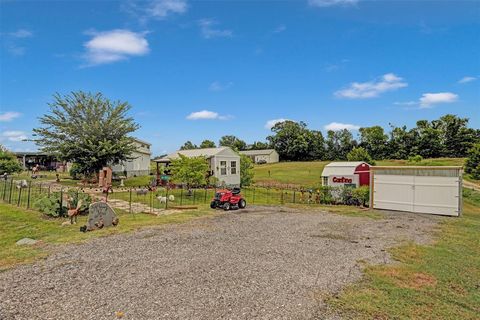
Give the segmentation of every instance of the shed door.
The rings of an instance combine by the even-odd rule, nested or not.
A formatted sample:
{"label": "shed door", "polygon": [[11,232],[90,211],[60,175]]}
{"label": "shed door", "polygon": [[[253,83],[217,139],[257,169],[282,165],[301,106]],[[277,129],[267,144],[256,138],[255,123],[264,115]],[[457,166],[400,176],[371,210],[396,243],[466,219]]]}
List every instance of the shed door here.
{"label": "shed door", "polygon": [[414,212],[414,207],[414,176],[392,175],[375,174],[373,184],[373,208]]}
{"label": "shed door", "polygon": [[400,175],[374,174],[373,185],[373,208],[434,214],[454,216],[458,216],[460,211],[460,193],[460,177],[419,176],[409,175]]}
{"label": "shed door", "polygon": [[458,177],[419,176],[415,176],[414,200],[414,212],[455,216],[459,216],[459,189],[459,184],[460,182]]}

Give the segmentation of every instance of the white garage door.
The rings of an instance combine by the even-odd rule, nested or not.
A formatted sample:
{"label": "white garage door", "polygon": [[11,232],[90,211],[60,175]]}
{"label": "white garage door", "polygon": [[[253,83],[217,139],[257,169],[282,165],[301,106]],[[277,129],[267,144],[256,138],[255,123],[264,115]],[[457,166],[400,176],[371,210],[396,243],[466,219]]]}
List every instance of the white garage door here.
{"label": "white garage door", "polygon": [[459,216],[461,211],[461,177],[459,169],[450,171],[437,169],[431,169],[427,167],[419,169],[379,169],[375,168],[372,183],[373,208],[435,214],[454,216]]}

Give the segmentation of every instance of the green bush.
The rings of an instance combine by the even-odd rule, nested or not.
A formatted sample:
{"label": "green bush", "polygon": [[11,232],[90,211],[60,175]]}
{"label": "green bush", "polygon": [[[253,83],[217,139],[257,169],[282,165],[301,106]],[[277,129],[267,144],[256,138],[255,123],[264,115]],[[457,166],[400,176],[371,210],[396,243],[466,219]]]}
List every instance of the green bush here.
{"label": "green bush", "polygon": [[6,150],[5,151],[1,145],[0,147],[0,175],[5,173],[9,174],[16,173],[22,171],[22,167],[18,161],[17,162],[16,156],[12,153]]}
{"label": "green bush", "polygon": [[413,155],[415,156],[411,156],[408,158],[408,162],[411,163],[421,163],[419,162],[423,161],[423,157],[420,155]]}
{"label": "green bush", "polygon": [[467,160],[466,158],[465,167],[465,172],[471,175],[473,179],[480,180],[480,143],[477,143],[469,150]]}
{"label": "green bush", "polygon": [[[33,207],[41,212],[46,215],[52,217],[65,217],[70,206],[76,208],[79,200],[83,201],[82,202],[79,211],[80,213],[85,212],[89,209],[88,208],[92,201],[91,197],[87,194],[76,190],[70,190],[64,194],[63,193],[64,199],[63,198],[61,208],[60,206],[60,192],[54,192],[49,195],[47,194],[42,194],[40,198],[39,198],[33,202]],[[69,204],[65,198],[68,198],[71,203]]]}
{"label": "green bush", "polygon": [[66,203],[64,203],[60,207],[60,192],[54,192],[49,195],[47,194],[42,194],[41,197],[34,201],[33,207],[41,212],[46,215],[52,217],[62,217],[66,216],[67,210]]}
{"label": "green bush", "polygon": [[369,192],[370,190],[368,186],[361,186],[361,187],[353,189],[352,194],[353,199],[361,205],[364,206],[368,206],[369,202]]}
{"label": "green bush", "polygon": [[69,173],[72,179],[75,180],[79,180],[82,174],[80,166],[75,163],[70,167]]}

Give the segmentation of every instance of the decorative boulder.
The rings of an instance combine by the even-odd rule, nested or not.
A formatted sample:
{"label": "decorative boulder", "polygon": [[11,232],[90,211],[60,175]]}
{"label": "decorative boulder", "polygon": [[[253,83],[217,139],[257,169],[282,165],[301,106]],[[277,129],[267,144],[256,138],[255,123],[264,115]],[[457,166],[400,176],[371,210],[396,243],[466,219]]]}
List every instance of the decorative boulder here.
{"label": "decorative boulder", "polygon": [[89,212],[87,224],[79,229],[84,232],[88,231],[92,231],[97,229],[101,229],[104,227],[115,226],[118,224],[119,220],[115,212],[108,203],[104,202],[96,202],[89,205]]}

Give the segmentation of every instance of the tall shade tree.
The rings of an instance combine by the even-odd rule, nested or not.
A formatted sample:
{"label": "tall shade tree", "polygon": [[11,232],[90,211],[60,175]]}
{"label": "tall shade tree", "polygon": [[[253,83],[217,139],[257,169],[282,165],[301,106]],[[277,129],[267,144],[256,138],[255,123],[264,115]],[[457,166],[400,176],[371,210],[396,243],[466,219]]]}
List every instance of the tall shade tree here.
{"label": "tall shade tree", "polygon": [[180,150],[187,150],[198,149],[198,146],[194,144],[190,141],[186,141],[180,148]]}
{"label": "tall shade tree", "polygon": [[136,149],[133,139],[129,135],[140,127],[127,113],[132,108],[127,102],[111,101],[99,93],[92,94],[80,91],[66,95],[54,94],[53,102],[49,103],[50,112],[39,118],[42,127],[33,129],[36,138],[32,140],[38,144],[42,151],[55,155],[61,160],[76,163],[80,171],[87,175],[97,172],[104,166],[116,164],[131,159],[132,152]]}
{"label": "tall shade tree", "polygon": [[237,151],[245,150],[247,146],[246,142],[232,135],[225,135],[220,138],[219,143],[220,146],[229,147]]}
{"label": "tall shade tree", "polygon": [[205,140],[200,144],[200,148],[215,148],[216,146],[214,141],[209,140]]}
{"label": "tall shade tree", "polygon": [[360,146],[365,149],[370,156],[374,159],[382,159],[387,156],[388,136],[384,133],[384,129],[380,126],[374,126],[370,127],[364,127],[359,129],[360,137]]}
{"label": "tall shade tree", "polygon": [[335,131],[329,130],[327,133],[326,145],[327,149],[326,151],[328,160],[347,160],[347,155],[357,144],[356,140],[353,139],[353,135],[350,131],[346,129]]}

